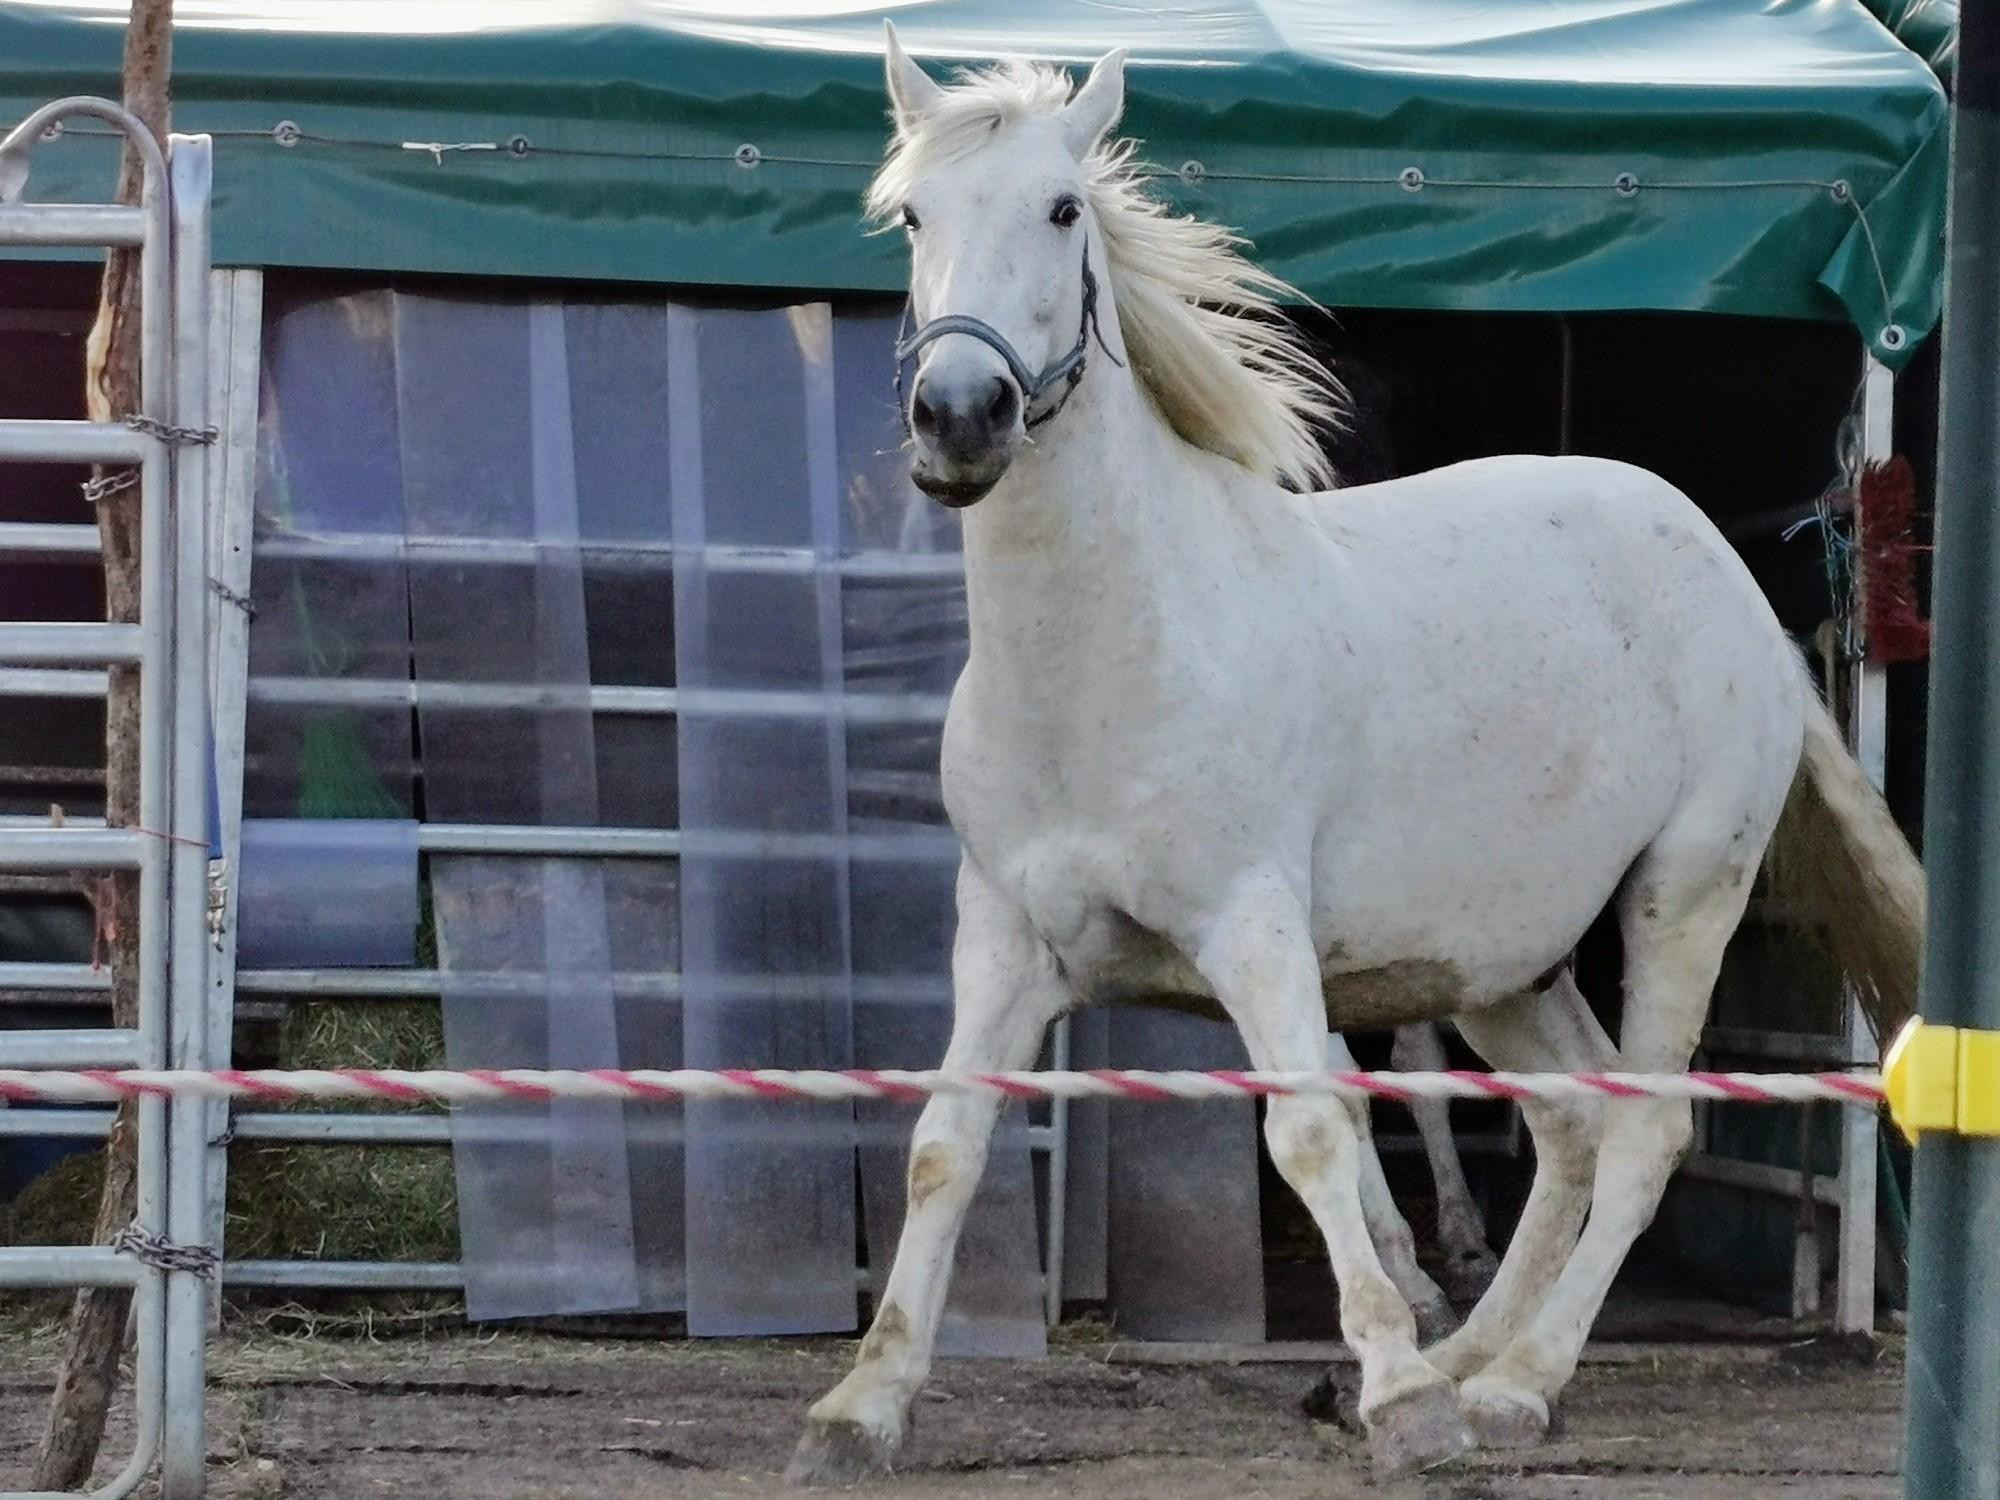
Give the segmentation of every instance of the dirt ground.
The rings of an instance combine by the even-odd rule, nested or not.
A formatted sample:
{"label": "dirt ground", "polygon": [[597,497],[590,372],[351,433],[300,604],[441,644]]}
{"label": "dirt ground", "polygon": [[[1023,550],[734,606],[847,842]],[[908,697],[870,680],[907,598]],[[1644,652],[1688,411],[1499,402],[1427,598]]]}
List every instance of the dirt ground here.
{"label": "dirt ground", "polygon": [[[1374,1494],[1411,1500],[1738,1500],[1765,1495],[1834,1500],[1895,1497],[1902,1359],[1893,1344],[1870,1361],[1822,1345],[1738,1340],[1729,1343],[1601,1346],[1565,1398],[1558,1437],[1533,1453],[1477,1457],[1418,1480],[1371,1486],[1359,1441],[1325,1413],[1324,1365],[1310,1361],[1162,1363],[1160,1348],[1070,1340],[1043,1362],[948,1361],[924,1394],[902,1473],[872,1489],[879,1497],[1062,1496],[1066,1500],[1299,1500]],[[215,1350],[210,1408],[211,1500],[362,1500],[372,1495],[444,1500],[665,1500],[773,1495],[805,1406],[836,1377],[852,1350],[846,1341],[636,1343],[461,1332],[413,1341],[287,1336],[227,1335]],[[18,1487],[48,1394],[53,1341],[14,1338],[0,1363],[0,1490]],[[119,1412],[100,1479],[127,1449],[130,1416]]]}

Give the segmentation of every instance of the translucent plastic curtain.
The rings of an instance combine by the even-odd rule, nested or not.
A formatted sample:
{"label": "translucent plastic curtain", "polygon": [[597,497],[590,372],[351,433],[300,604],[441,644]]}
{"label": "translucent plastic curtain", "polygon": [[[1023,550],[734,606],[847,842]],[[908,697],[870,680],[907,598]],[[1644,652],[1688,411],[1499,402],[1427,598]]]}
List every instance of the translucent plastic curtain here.
{"label": "translucent plastic curtain", "polygon": [[[957,522],[909,483],[890,376],[895,319],[855,316],[834,324],[835,386],[844,530],[842,595],[847,724],[847,803],[851,836],[855,1051],[858,1064],[871,1067],[935,1068],[943,1057],[951,1022],[950,950],[954,928],[958,846],[944,813],[938,769],[942,712],[968,651],[965,592]],[[1031,1355],[1046,1349],[1035,1194],[1024,1108],[1005,1110],[957,1254],[938,1350],[944,1354]],[[880,1297],[903,1216],[905,1173],[914,1109],[869,1103],[860,1107],[860,1167],[871,1286]]]}
{"label": "translucent plastic curtain", "polygon": [[365,706],[328,700],[327,683],[377,681],[400,685],[409,672],[408,605],[392,295],[371,291],[278,309],[265,335],[252,585],[256,608],[249,636],[252,689],[246,725],[245,817],[397,819],[413,813],[413,749],[409,708],[401,700]]}
{"label": "translucent plastic curtain", "polygon": [[[563,307],[398,296],[395,322],[415,673],[428,821],[588,828],[600,823],[569,351]],[[492,1105],[453,1113],[467,1310],[475,1319],[642,1308],[625,1108],[595,1101]],[[431,860],[448,1061],[452,1067],[615,1067],[621,1052],[604,866],[594,859],[450,856]]]}
{"label": "translucent plastic curtain", "polygon": [[[668,319],[670,473],[674,538],[685,1058],[689,1067],[845,1067],[853,1061],[846,805],[831,316],[824,304],[763,312],[674,306]],[[852,1329],[856,1323],[853,1106],[748,1101],[689,1104],[686,1174],[688,1327],[695,1334],[769,1334]]]}
{"label": "translucent plastic curtain", "polygon": [[[1118,1326],[1137,1338],[1258,1343],[1265,1335],[1266,1315],[1259,1200],[1257,1118],[1254,1103],[1247,1100],[1188,1106],[1111,1107],[1108,1113],[1108,1295]],[[1109,1013],[1109,1056],[1113,1067],[1138,1069],[1241,1068],[1248,1066],[1241,1041],[1229,1025],[1168,1011],[1119,1009]]]}

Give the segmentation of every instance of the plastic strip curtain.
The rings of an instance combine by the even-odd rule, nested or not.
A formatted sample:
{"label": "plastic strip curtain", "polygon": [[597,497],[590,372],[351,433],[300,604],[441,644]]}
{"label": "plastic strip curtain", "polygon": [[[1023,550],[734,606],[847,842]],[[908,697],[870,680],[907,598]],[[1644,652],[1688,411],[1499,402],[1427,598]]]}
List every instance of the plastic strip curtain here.
{"label": "plastic strip curtain", "polygon": [[[265,341],[256,513],[255,615],[249,637],[251,679],[403,678],[408,672],[408,583],[402,548],[403,509],[391,295],[371,292],[297,304],[269,320]],[[413,815],[413,746],[408,709],[264,701],[253,695],[246,724],[245,817],[399,819]],[[336,543],[358,535],[390,539],[390,546],[336,559],[266,552],[266,543],[310,537]]]}
{"label": "plastic strip curtain", "polygon": [[[957,520],[910,485],[889,375],[895,335],[892,316],[839,318],[833,327],[845,552],[885,564],[855,571],[842,590],[846,689],[914,705],[948,697],[967,654],[967,619]],[[846,734],[849,826],[880,841],[884,856],[851,864],[856,1061],[871,1067],[935,1067],[944,1055],[951,1022],[950,950],[955,921],[956,848],[945,817],[939,778],[940,722],[914,712],[907,718],[853,719]],[[1035,1355],[1046,1351],[1035,1191],[1024,1106],[1005,1109],[959,1247],[937,1350],[946,1355]],[[880,1297],[901,1225],[913,1113],[907,1106],[859,1105],[861,1182],[871,1288]]]}
{"label": "plastic strip curtain", "polygon": [[[1266,1329],[1260,1213],[1256,1106],[1246,1100],[1223,1102],[1218,1109],[1143,1111],[1113,1108],[1108,1111],[1108,1294],[1120,1329],[1138,1338],[1258,1343]],[[1109,1017],[1110,1066],[1136,1069],[1242,1068],[1248,1065],[1240,1039],[1230,1026],[1170,1011],[1114,1010]]]}
{"label": "plastic strip curtain", "polygon": [[[599,823],[600,791],[592,716],[570,363],[563,307],[397,296],[395,319],[415,675],[418,684],[494,683],[527,690],[525,706],[465,708],[420,697],[425,813],[431,823],[493,822],[586,827]],[[468,1314],[476,1318],[643,1309],[625,1108],[601,1102],[563,1101],[454,1111],[454,1139]],[[605,867],[589,859],[438,856],[430,862],[449,1066],[614,1066],[621,1057]],[[502,561],[469,556],[468,542],[523,542]],[[486,976],[527,973],[540,981],[523,989],[486,982]],[[671,1294],[671,1274],[648,1290]]]}
{"label": "plastic strip curtain", "polygon": [[[853,1061],[844,737],[830,309],[814,305],[762,312],[673,306],[668,320],[670,456],[679,719],[684,1046],[689,1067],[844,1067]],[[766,1334],[848,1330],[855,1326],[854,1111],[849,1103],[810,1108],[778,1101],[687,1105],[687,1321],[691,1334]],[[747,694],[782,692],[809,711],[739,709]]]}

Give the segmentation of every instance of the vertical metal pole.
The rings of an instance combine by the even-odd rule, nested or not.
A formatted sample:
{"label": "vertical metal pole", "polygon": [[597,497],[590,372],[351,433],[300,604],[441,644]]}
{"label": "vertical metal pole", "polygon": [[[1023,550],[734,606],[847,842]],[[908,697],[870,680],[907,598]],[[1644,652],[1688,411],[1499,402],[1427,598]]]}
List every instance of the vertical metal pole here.
{"label": "vertical metal pole", "polygon": [[1798,1111],[1799,1188],[1795,1210],[1792,1316],[1795,1321],[1816,1317],[1821,1309],[1822,1269],[1819,1215],[1813,1157],[1816,1111],[1815,1106],[1807,1102]]}
{"label": "vertical metal pole", "polygon": [[[1051,1102],[1047,1183],[1048,1199],[1044,1287],[1046,1324],[1053,1329],[1060,1323],[1063,1298],[1063,1274],[1067,1235],[1067,1211],[1069,1124],[1069,1101],[1060,1097]],[[1067,1071],[1071,1065],[1071,1021],[1066,1014],[1055,1022],[1051,1030],[1051,1066],[1058,1071]]]}
{"label": "vertical metal pole", "polygon": [[[1870,1332],[1874,1328],[1877,1212],[1878,1117],[1869,1111],[1842,1110],[1839,1241],[1835,1323],[1842,1332]],[[1855,666],[1850,695],[1848,733],[1850,747],[1871,782],[1880,790],[1886,779],[1886,668],[1863,660]],[[1884,461],[1893,454],[1893,372],[1871,356],[1864,354],[1862,409],[1862,455],[1865,463]],[[1849,1060],[1865,1066],[1875,1064],[1879,1054],[1857,994],[1850,985],[1844,992],[1843,1037]],[[1856,516],[1857,535],[1866,518]],[[1866,589],[1865,570],[1860,570],[1861,587]]]}
{"label": "vertical metal pole", "polygon": [[[208,492],[209,576],[216,586],[205,591],[209,615],[209,707],[212,718],[218,825],[222,844],[220,924],[209,953],[205,1012],[210,1057],[222,1065],[231,1057],[235,985],[236,869],[240,854],[246,691],[262,325],[262,272],[228,269],[211,275],[210,412],[222,433],[211,457]],[[211,1113],[205,1192],[206,1229],[201,1243],[224,1251],[228,1154],[226,1139],[227,1108]],[[210,1330],[220,1325],[221,1289],[219,1276],[209,1290]]]}
{"label": "vertical metal pole", "polygon": [[[206,1020],[207,880],[209,861],[209,719],[206,688],[206,515],[208,464],[206,444],[188,444],[177,451],[174,464],[172,822],[170,1047],[174,1068],[211,1068]],[[174,423],[196,431],[208,426],[207,369],[209,262],[208,207],[213,167],[209,137],[176,135],[169,160],[174,256]],[[204,1419],[208,1298],[204,1279],[186,1270],[168,1276],[161,1500],[199,1500],[205,1481]],[[205,1244],[207,1141],[220,1132],[219,1111],[207,1101],[181,1099],[170,1107],[169,1237],[183,1247]]]}
{"label": "vertical metal pole", "polygon": [[[169,814],[169,767],[171,623],[167,616],[173,560],[166,531],[170,449],[156,437],[140,472],[141,530],[140,784],[139,815],[141,828],[164,832]],[[141,199],[147,227],[141,254],[141,397],[145,415],[171,414],[171,268],[167,181],[157,142],[137,123],[126,127],[148,162]],[[139,881],[138,985],[140,1050],[148,1068],[167,1062],[168,846],[162,839],[145,839]],[[136,1288],[135,1409],[139,1432],[132,1463],[108,1489],[121,1495],[152,1462],[160,1442],[164,1379],[164,1275],[149,1266]],[[140,1100],[136,1110],[137,1146],[135,1221],[148,1235],[163,1236],[167,1233],[167,1106],[155,1095]]]}
{"label": "vertical metal pole", "polygon": [[[1983,2],[1960,9],[1942,381],[1926,834],[1931,890],[1922,1013],[1931,1023],[2000,1030],[2000,620],[2000,388],[1994,366],[2000,343],[2000,11]],[[1995,1500],[2000,1488],[2000,1140],[1927,1132],[1916,1147],[1911,1258],[1911,1335],[1908,1353],[1904,1491],[1909,1500]]]}

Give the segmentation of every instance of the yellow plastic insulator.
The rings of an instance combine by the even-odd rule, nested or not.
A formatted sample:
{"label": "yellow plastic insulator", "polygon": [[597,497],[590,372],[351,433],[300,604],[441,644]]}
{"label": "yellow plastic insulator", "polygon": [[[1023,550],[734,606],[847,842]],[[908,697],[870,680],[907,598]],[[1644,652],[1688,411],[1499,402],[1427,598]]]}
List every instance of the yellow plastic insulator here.
{"label": "yellow plastic insulator", "polygon": [[1926,1131],[2000,1137],[2000,1032],[1932,1025],[1913,1018],[1897,1036],[1884,1057],[1882,1073],[1884,1091],[1892,1118],[1902,1133],[1912,1141]]}
{"label": "yellow plastic insulator", "polygon": [[2000,1032],[1964,1028],[1959,1034],[1957,1053],[1957,1131],[1961,1134],[1975,1136],[2000,1136]]}

